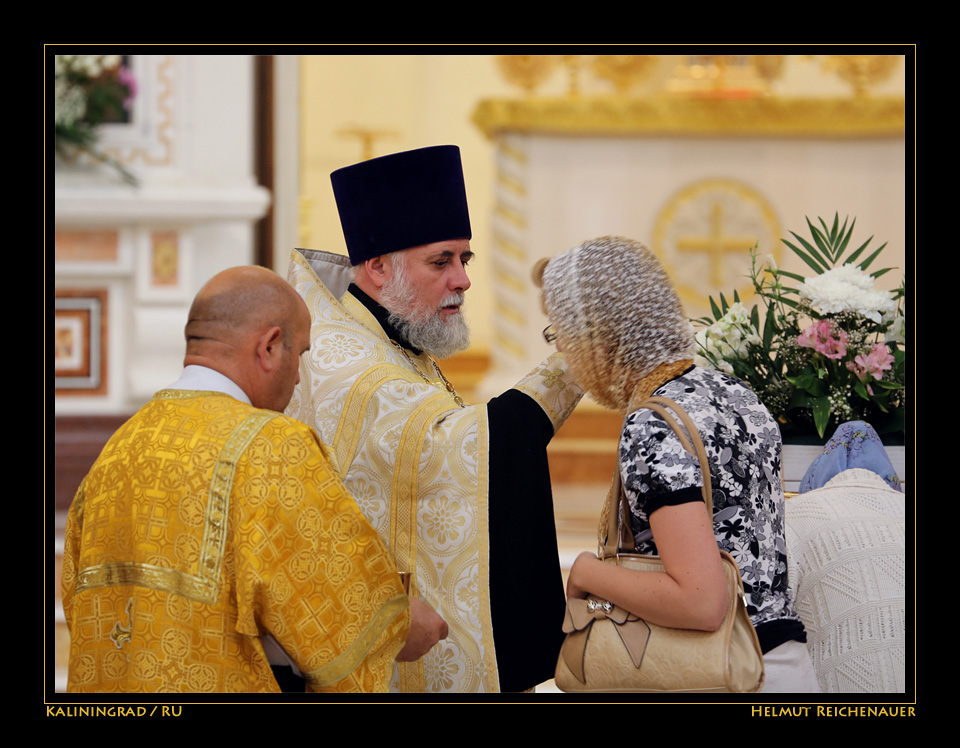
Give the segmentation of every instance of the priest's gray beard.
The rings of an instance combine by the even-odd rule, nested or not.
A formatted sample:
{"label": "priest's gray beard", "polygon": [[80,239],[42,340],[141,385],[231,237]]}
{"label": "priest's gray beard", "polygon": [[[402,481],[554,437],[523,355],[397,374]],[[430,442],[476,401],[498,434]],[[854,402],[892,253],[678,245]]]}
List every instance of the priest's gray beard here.
{"label": "priest's gray beard", "polygon": [[412,346],[440,359],[446,358],[467,349],[469,345],[469,329],[462,312],[451,316],[445,321],[439,309],[454,304],[463,304],[465,296],[461,293],[452,293],[443,299],[438,309],[424,309],[419,306],[417,294],[405,272],[406,258],[393,264],[394,272],[392,278],[381,287],[380,304],[390,312],[389,321]]}

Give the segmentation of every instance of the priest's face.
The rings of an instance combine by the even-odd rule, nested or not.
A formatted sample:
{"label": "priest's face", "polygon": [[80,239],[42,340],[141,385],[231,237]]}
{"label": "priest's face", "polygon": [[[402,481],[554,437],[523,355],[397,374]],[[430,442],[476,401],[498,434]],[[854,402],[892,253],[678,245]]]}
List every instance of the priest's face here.
{"label": "priest's face", "polygon": [[467,348],[469,344],[469,331],[462,313],[465,292],[471,285],[465,269],[473,257],[468,240],[450,240],[421,246],[386,256],[384,262],[387,279],[381,289],[379,302],[391,313],[391,321],[406,337],[411,344],[439,358],[445,358]]}

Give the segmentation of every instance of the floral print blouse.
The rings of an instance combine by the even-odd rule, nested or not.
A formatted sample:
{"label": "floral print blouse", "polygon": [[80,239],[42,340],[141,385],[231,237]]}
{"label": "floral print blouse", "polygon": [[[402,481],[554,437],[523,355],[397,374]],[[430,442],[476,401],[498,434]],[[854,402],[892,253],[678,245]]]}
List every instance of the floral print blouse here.
{"label": "floral print blouse", "polygon": [[[787,578],[787,558],[784,537],[784,498],[781,480],[781,436],[775,420],[757,397],[741,380],[711,369],[693,367],[656,390],[654,394],[672,399],[686,410],[698,428],[707,453],[711,474],[715,535],[720,548],[731,554],[738,564],[747,596],[748,610],[755,627],[784,619],[794,619],[802,636]],[[664,506],[702,500],[702,478],[698,458],[685,450],[671,428],[654,412],[642,408],[626,417],[619,447],[621,478],[631,509],[636,553],[657,554],[648,519],[651,513]],[[781,638],[803,638],[792,635]]]}

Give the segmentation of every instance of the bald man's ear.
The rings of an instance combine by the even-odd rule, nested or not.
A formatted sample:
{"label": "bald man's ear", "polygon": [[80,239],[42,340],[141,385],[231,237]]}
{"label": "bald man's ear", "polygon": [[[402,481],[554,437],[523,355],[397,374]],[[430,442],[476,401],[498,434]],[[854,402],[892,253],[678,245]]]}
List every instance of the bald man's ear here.
{"label": "bald man's ear", "polygon": [[263,371],[271,372],[283,362],[283,332],[279,326],[273,326],[263,330],[257,342],[256,351],[257,363]]}

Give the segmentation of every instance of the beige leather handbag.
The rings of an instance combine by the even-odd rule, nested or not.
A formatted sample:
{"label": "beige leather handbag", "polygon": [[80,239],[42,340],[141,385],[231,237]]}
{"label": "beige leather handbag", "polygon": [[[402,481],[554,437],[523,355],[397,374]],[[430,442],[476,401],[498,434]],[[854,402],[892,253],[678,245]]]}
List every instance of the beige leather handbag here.
{"label": "beige leather handbag", "polygon": [[[742,582],[737,564],[729,554],[720,550],[729,593],[728,610],[720,627],[714,632],[670,628],[649,623],[604,600],[593,597],[569,600],[563,626],[566,636],[556,668],[556,685],[566,692],[758,692],[763,685],[764,675],[762,654],[756,632],[747,613]],[[619,552],[634,547],[629,510],[617,467],[607,500],[605,536],[602,543],[603,561],[639,571],[664,571],[660,557]],[[699,458],[703,480],[703,494],[708,516],[713,519],[711,480],[706,453],[697,429],[683,408],[668,398],[652,397],[637,407],[655,410],[677,434],[684,447]],[[673,410],[687,428],[685,432],[667,410]]]}

